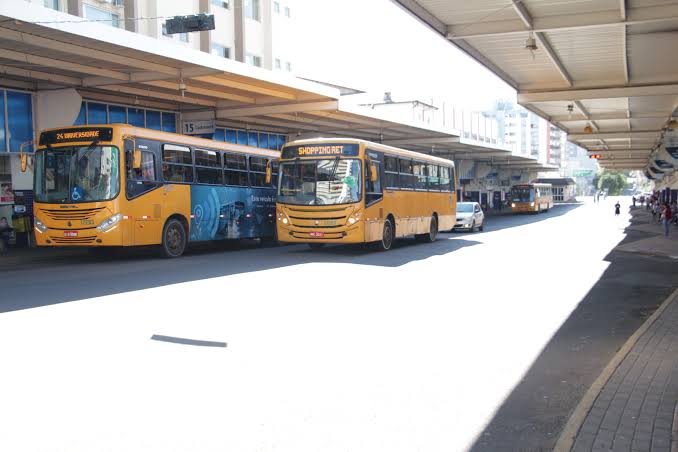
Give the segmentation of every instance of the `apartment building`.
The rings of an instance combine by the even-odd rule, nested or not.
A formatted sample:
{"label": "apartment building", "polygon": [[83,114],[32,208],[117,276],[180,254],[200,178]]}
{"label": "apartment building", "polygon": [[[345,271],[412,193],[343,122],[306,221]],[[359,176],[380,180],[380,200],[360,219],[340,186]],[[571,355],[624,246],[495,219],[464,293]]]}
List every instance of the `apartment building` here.
{"label": "apartment building", "polygon": [[[292,39],[295,0],[24,0],[29,2],[91,20],[96,20],[114,27],[122,28],[162,40],[172,40],[178,45],[185,46],[266,69],[290,72],[294,70]],[[215,15],[215,30],[203,32],[168,35],[165,25],[165,19],[176,16],[193,15],[202,13]]]}

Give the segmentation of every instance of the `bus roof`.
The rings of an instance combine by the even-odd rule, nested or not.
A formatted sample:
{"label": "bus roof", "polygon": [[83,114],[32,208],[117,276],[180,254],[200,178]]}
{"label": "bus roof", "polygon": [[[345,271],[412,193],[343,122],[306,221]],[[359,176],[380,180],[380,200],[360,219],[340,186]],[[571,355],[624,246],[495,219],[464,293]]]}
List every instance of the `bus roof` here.
{"label": "bus roof", "polygon": [[[168,142],[209,149],[242,153],[278,158],[280,157],[280,152],[276,150],[272,150],[249,146],[225,142],[161,131],[139,127],[127,124],[116,123],[114,124],[91,124],[79,126],[71,126],[47,129],[42,130],[41,132],[48,132],[65,130],[95,128],[112,128],[123,135],[130,135],[135,137]],[[89,140],[73,141],[73,143],[80,142],[89,142]]]}
{"label": "bus roof", "polygon": [[390,146],[361,139],[351,138],[344,138],[338,137],[336,138],[321,138],[298,140],[286,143],[284,147],[289,146],[314,144],[333,143],[352,143],[365,145],[371,149],[409,158],[421,160],[431,163],[436,163],[450,166],[454,166],[454,161],[417,152]]}

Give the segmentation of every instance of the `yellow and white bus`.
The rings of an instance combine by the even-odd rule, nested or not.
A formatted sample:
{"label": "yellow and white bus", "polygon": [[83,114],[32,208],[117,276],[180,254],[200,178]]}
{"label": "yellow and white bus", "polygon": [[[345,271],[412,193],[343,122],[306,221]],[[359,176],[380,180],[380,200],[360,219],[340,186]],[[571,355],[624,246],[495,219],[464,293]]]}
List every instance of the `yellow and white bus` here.
{"label": "yellow and white bus", "polygon": [[511,207],[513,213],[526,213],[524,212],[536,213],[545,212],[552,208],[554,204],[551,184],[534,183],[532,184],[517,184],[512,187],[510,193]]}
{"label": "yellow and white bus", "polygon": [[41,133],[34,163],[35,190],[34,211],[36,241],[39,246],[50,247],[70,246],[105,247],[160,245],[164,256],[180,257],[189,242],[226,239],[252,238],[273,239],[275,234],[275,181],[279,152],[146,129],[120,124],[79,126],[48,130]]}
{"label": "yellow and white bus", "polygon": [[333,138],[294,141],[283,146],[280,163],[280,174],[276,207],[278,241],[283,242],[308,243],[312,248],[330,243],[374,243],[377,249],[390,250],[395,238],[414,235],[420,240],[431,242],[435,240],[439,231],[452,229],[456,216],[456,197],[453,161],[362,140]]}

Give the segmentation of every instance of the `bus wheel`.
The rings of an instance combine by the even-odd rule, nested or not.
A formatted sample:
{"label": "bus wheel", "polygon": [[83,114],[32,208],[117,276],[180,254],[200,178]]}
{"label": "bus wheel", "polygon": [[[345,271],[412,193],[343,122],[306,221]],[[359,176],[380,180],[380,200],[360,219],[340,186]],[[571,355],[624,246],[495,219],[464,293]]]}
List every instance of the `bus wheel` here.
{"label": "bus wheel", "polygon": [[174,217],[173,219],[168,220],[163,229],[162,242],[162,256],[169,258],[173,258],[181,256],[184,252],[186,247],[186,232],[182,223]]}
{"label": "bus wheel", "polygon": [[384,223],[382,239],[374,244],[376,250],[381,251],[387,251],[391,249],[393,242],[394,238],[394,234],[393,225],[390,219],[385,219]]}
{"label": "bus wheel", "polygon": [[322,248],[326,245],[323,243],[308,243],[308,246],[313,250],[317,250]]}
{"label": "bus wheel", "polygon": [[430,243],[434,242],[436,240],[438,232],[438,226],[436,217],[432,215],[430,222],[430,228],[428,233],[424,234],[419,234],[415,237],[420,241]]}

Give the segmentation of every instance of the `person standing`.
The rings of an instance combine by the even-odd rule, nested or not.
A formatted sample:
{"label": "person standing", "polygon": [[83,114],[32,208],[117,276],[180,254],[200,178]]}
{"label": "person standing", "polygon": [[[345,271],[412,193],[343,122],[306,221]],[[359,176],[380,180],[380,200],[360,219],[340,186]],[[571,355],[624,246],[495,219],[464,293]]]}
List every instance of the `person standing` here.
{"label": "person standing", "polygon": [[615,216],[618,216],[620,213],[620,206],[621,208],[619,201],[617,201],[615,205]]}
{"label": "person standing", "polygon": [[667,201],[663,206],[662,215],[662,221],[664,229],[664,235],[667,239],[669,235],[669,227],[672,217],[672,212],[671,208],[668,203]]}
{"label": "person standing", "polygon": [[636,207],[636,200],[635,196],[632,196],[633,209],[634,208]]}

